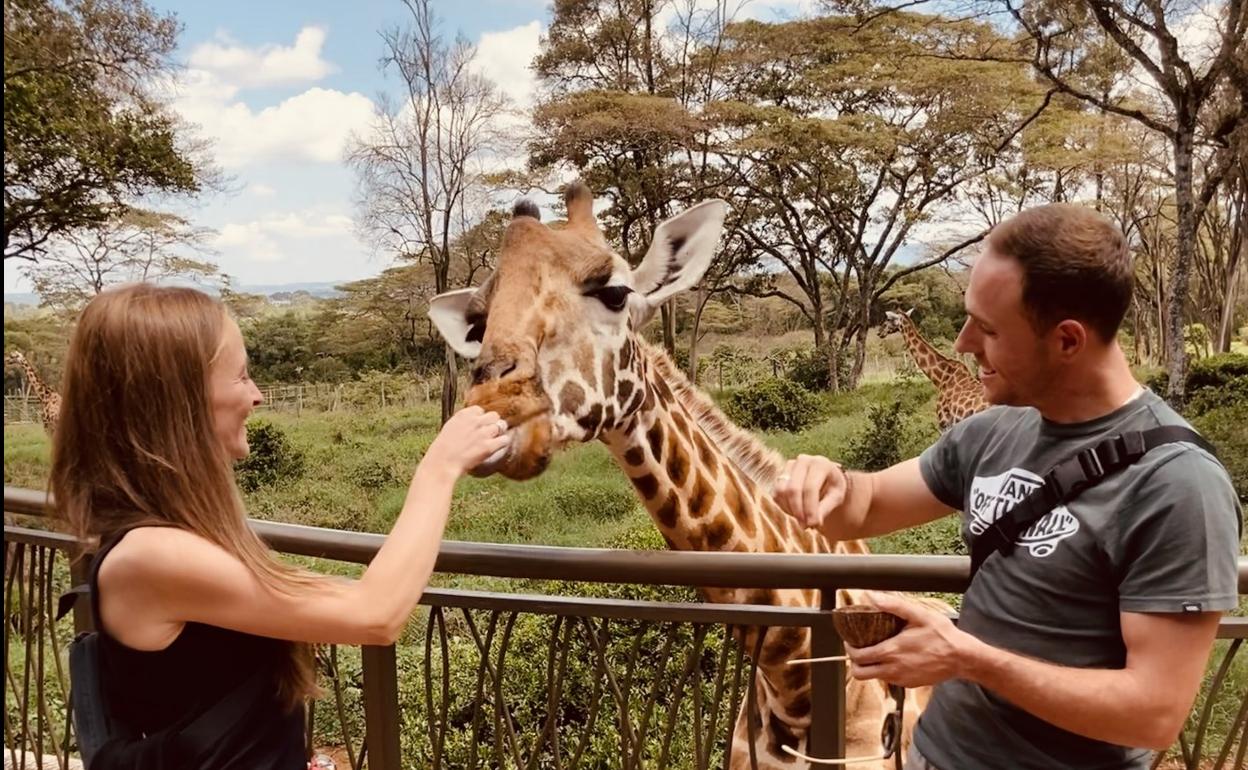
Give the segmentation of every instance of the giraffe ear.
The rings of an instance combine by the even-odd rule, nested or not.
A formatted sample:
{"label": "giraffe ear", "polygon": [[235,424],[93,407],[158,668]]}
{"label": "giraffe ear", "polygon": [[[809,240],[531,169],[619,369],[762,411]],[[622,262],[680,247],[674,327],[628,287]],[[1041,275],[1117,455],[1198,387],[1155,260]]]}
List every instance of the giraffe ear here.
{"label": "giraffe ear", "polygon": [[485,320],[470,323],[466,314],[469,304],[476,293],[478,289],[470,288],[447,292],[433,298],[430,302],[429,316],[441,334],[454,351],[465,358],[474,359],[480,354]]}
{"label": "giraffe ear", "polygon": [[905,312],[906,317],[911,317],[913,313],[915,308],[912,307]]}
{"label": "giraffe ear", "polygon": [[703,276],[710,264],[721,233],[728,208],[727,203],[721,200],[709,200],[698,204],[660,224],[656,229],[650,247],[641,263],[633,272],[633,289],[653,308],[673,296],[695,285]]}

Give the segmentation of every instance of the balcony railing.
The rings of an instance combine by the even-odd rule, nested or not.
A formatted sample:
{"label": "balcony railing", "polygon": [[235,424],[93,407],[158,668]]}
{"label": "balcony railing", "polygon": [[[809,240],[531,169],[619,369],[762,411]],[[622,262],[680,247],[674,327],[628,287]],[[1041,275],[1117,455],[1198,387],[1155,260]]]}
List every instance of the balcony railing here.
{"label": "balcony railing", "polygon": [[[310,710],[310,739],[335,748],[345,766],[383,770],[412,767],[588,768],[605,756],[624,768],[706,768],[722,766],[740,706],[752,709],[756,656],[735,640],[733,629],[810,628],[813,656],[839,655],[843,646],[830,621],[837,588],[962,592],[968,582],[969,560],[952,556],[844,556],[627,551],[446,542],[437,560],[436,573],[512,579],[503,591],[428,589],[402,643],[387,647],[326,647],[317,654],[326,693]],[[90,622],[81,602],[70,619],[55,621],[57,596],[82,579],[80,564],[69,561],[76,542],[36,519],[14,524],[9,514],[40,518],[46,512],[44,493],[5,487],[5,562],[6,654],[5,767],[72,767],[74,743],[66,708],[65,644]],[[1206,683],[1182,738],[1169,758],[1185,768],[1242,768],[1248,741],[1248,693],[1242,691],[1248,654],[1239,652],[1248,633],[1248,618],[1224,618]],[[383,536],[256,521],[253,527],[280,553],[366,565],[383,541]],[[812,730],[808,751],[817,757],[845,755],[845,669],[838,664],[812,667]],[[820,588],[824,601],[820,609],[692,602],[694,588]],[[1239,592],[1248,594],[1248,558],[1239,559]]]}

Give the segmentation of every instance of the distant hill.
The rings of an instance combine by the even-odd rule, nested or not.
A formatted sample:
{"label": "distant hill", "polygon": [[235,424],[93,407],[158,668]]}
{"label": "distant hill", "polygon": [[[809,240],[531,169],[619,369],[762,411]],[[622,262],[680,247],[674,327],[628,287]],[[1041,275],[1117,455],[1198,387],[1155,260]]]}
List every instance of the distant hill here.
{"label": "distant hill", "polygon": [[[278,302],[289,302],[301,297],[327,298],[341,296],[341,292],[336,290],[335,286],[349,282],[344,280],[339,282],[300,282],[277,284],[237,285],[234,290],[242,293],[259,294],[270,298]],[[39,302],[39,296],[32,292],[4,292],[4,301],[5,305],[24,306],[36,306]],[[199,287],[210,291],[209,287]]]}

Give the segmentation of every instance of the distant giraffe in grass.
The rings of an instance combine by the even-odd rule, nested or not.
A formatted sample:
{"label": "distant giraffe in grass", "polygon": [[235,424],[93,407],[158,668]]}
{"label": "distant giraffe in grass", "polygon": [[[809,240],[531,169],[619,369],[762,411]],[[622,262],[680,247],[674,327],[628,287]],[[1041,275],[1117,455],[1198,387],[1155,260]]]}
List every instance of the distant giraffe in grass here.
{"label": "distant giraffe in grass", "polygon": [[13,351],[6,356],[6,362],[21,369],[30,387],[40,402],[40,420],[49,437],[54,434],[59,420],[61,405],[61,396],[41,379],[34,367],[20,351]]}
{"label": "distant giraffe in grass", "polygon": [[886,310],[886,320],[880,327],[878,335],[882,338],[896,332],[901,332],[911,355],[918,366],[938,389],[937,416],[939,428],[943,432],[957,422],[990,406],[985,397],[982,384],[962,361],[944,356],[922,336],[910,316],[913,310],[903,313]]}

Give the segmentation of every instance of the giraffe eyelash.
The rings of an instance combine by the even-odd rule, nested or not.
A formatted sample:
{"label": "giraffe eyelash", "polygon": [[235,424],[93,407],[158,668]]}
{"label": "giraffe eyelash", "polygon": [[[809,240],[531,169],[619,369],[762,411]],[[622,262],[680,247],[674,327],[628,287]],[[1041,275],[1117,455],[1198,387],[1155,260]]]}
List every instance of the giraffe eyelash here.
{"label": "giraffe eyelash", "polygon": [[618,285],[603,287],[586,292],[586,295],[598,299],[608,309],[614,312],[622,311],[627,303],[628,297],[633,291],[630,287]]}

